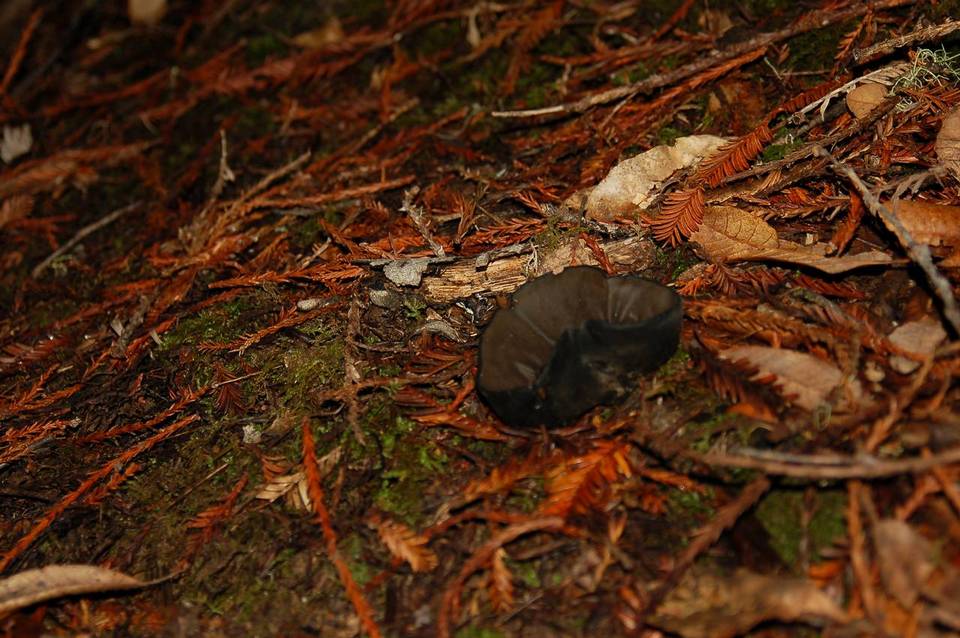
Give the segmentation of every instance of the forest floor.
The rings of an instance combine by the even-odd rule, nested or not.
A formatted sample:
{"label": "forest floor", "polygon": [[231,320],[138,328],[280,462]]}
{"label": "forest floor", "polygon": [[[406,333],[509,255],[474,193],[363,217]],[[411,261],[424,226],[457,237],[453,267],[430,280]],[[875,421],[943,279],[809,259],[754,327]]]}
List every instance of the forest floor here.
{"label": "forest floor", "polygon": [[[666,0],[515,2],[392,0],[172,2],[156,15],[133,15],[122,2],[8,0],[0,6],[0,623],[1,635],[350,636],[939,636],[960,636],[960,406],[957,285],[960,251],[960,49],[955,45],[960,3],[943,0]],[[682,295],[684,317],[678,350],[663,366],[572,423],[522,429],[500,421],[477,390],[480,338],[495,313],[526,279],[583,264],[658,281]]]}

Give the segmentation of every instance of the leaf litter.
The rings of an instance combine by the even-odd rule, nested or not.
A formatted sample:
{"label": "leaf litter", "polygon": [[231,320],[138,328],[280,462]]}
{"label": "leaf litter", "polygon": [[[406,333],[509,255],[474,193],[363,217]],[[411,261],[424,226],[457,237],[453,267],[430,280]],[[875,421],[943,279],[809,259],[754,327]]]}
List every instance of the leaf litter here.
{"label": "leaf litter", "polygon": [[[950,4],[910,0],[740,3],[483,3],[402,1],[325,4],[130,2],[126,10],[75,2],[56,15],[39,2],[18,2],[0,16],[2,164],[0,175],[0,563],[4,635],[103,633],[218,635],[627,635],[734,636],[769,630],[784,635],[956,635],[960,447],[956,286],[958,251],[957,113],[960,101]],[[591,411],[566,428],[518,429],[499,421],[475,391],[479,337],[495,312],[524,281],[580,264],[673,285],[685,298],[680,350],[658,372],[637,379],[621,402]]]}

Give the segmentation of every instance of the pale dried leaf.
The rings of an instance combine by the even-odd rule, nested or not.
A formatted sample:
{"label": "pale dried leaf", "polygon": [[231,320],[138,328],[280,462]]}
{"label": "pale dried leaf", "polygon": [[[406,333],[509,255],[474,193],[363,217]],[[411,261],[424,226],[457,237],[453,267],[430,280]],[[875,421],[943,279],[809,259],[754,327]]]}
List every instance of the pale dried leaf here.
{"label": "pale dried leaf", "polygon": [[[941,324],[937,319],[930,317],[926,317],[922,319],[906,323],[896,328],[889,336],[889,340],[895,345],[906,351],[916,354],[920,358],[931,356],[947,335]],[[902,374],[909,374],[920,367],[920,361],[898,355],[891,355],[890,364],[896,371]]]}
{"label": "pale dried leaf", "polygon": [[936,568],[931,559],[934,555],[934,550],[930,543],[906,523],[895,519],[885,519],[875,525],[873,532],[882,581],[886,590],[906,608],[910,608],[918,600],[930,577]]}
{"label": "pale dried leaf", "polygon": [[763,220],[745,211],[729,206],[715,206],[706,208],[703,221],[698,230],[689,237],[690,241],[698,243],[706,257],[715,262],[770,260],[808,266],[832,274],[840,273],[857,268],[891,263],[891,258],[887,254],[873,250],[853,255],[826,257],[827,244],[819,243],[808,246],[780,239],[773,228]]}
{"label": "pale dried leaf", "polygon": [[878,83],[868,82],[858,86],[848,93],[846,97],[846,105],[853,115],[859,120],[868,117],[871,111],[884,101],[886,98],[888,90],[886,86]]}
{"label": "pale dried leaf", "polygon": [[29,152],[33,143],[31,129],[29,123],[18,127],[8,125],[3,127],[3,134],[0,140],[0,158],[5,163],[11,163],[17,158]]}
{"label": "pale dried leaf", "polygon": [[[729,140],[709,135],[680,137],[672,146],[661,145],[619,163],[611,169],[605,178],[590,191],[586,198],[586,216],[597,221],[609,221],[625,214],[634,213],[647,207],[657,195],[659,189],[666,180],[678,170],[691,166],[713,153]],[[569,201],[581,202],[582,194],[575,194]]]}
{"label": "pale dried leaf", "polygon": [[689,573],[658,608],[655,615],[647,620],[652,625],[687,638],[728,638],[742,634],[762,622],[771,620],[820,624],[824,622],[845,623],[849,620],[843,610],[826,594],[820,590],[809,580],[791,577],[762,575],[739,569],[734,575],[727,577]]}
{"label": "pale dried leaf", "polygon": [[141,588],[149,584],[119,572],[91,565],[63,564],[28,570],[14,575],[0,581],[0,617],[22,608],[39,602],[70,595]]}
{"label": "pale dried leaf", "polygon": [[935,148],[938,160],[960,180],[960,107],[947,114],[944,118],[936,139]]}
{"label": "pale dried leaf", "polygon": [[334,16],[320,27],[297,35],[292,40],[295,45],[308,49],[321,49],[339,43],[346,37],[339,19]]}
{"label": "pale dried leaf", "polygon": [[269,502],[272,502],[288,493],[299,483],[304,480],[304,473],[301,471],[275,477],[261,487],[254,496],[255,498]]}
{"label": "pale dried leaf", "polygon": [[943,245],[952,246],[960,244],[960,206],[945,205],[921,200],[898,200],[891,208],[911,235],[914,240],[920,243],[936,246]]}
{"label": "pale dried leaf", "polygon": [[[776,385],[785,397],[789,398],[794,405],[810,411],[827,402],[832,392],[844,382],[844,376],[840,369],[830,363],[806,353],[769,347],[745,345],[727,349],[720,354],[722,358],[732,361],[744,361],[759,372],[752,378],[757,379],[773,375],[777,378]],[[860,404],[863,399],[863,390],[858,380],[850,379],[840,396],[836,407],[840,410],[849,410]]]}
{"label": "pale dried leaf", "polygon": [[132,24],[137,25],[152,26],[158,24],[164,17],[168,9],[166,0],[128,0],[128,16]]}

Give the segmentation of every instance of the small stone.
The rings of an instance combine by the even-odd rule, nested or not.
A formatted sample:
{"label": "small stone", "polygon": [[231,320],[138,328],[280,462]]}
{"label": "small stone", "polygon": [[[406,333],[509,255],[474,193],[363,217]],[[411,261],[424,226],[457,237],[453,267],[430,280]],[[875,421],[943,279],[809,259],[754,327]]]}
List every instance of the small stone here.
{"label": "small stone", "polygon": [[251,424],[247,424],[242,427],[243,437],[243,443],[249,445],[253,445],[257,444],[261,441],[262,435],[255,425]]}
{"label": "small stone", "polygon": [[400,295],[386,289],[369,289],[369,299],[372,304],[379,307],[391,310],[397,310],[401,305],[402,301]]}
{"label": "small stone", "polygon": [[297,308],[299,311],[306,312],[316,309],[321,304],[321,300],[317,298],[311,298],[307,299],[304,299],[297,302]]}
{"label": "small stone", "polygon": [[403,259],[389,262],[384,267],[384,275],[393,283],[399,286],[418,286],[429,265],[430,258],[415,258],[413,259]]}

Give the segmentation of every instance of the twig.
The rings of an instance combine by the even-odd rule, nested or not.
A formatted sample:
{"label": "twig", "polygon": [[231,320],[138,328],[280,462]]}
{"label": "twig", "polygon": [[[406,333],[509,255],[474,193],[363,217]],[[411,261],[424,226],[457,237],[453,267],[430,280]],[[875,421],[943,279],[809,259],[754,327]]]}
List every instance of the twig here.
{"label": "twig", "polygon": [[912,4],[917,0],[882,0],[871,5],[867,3],[855,3],[853,7],[830,13],[817,15],[816,20],[803,20],[777,31],[758,35],[714,55],[705,57],[668,73],[656,74],[635,83],[590,95],[578,101],[536,109],[492,112],[492,117],[509,118],[530,118],[546,116],[560,116],[568,114],[585,112],[593,107],[657,89],[679,82],[702,72],[711,67],[758,48],[764,48],[778,42],[806,32],[826,27],[864,14],[868,9],[879,10]]}
{"label": "twig", "polygon": [[952,327],[955,335],[960,335],[960,311],[950,283],[935,266],[928,246],[916,242],[910,233],[893,211],[882,204],[869,188],[860,178],[853,169],[837,160],[822,146],[817,146],[815,150],[817,154],[828,159],[836,169],[847,176],[860,193],[865,204],[874,215],[880,217],[889,230],[894,234],[913,261],[922,269],[932,287],[942,301],[944,315]]}
{"label": "twig", "polygon": [[891,53],[897,49],[916,43],[939,40],[951,33],[960,29],[960,21],[954,20],[949,20],[941,24],[919,29],[904,35],[877,43],[867,48],[853,50],[853,61],[855,65],[862,65]]}
{"label": "twig", "polygon": [[867,555],[860,508],[860,497],[865,487],[862,482],[855,480],[849,483],[847,487],[848,500],[847,523],[851,543],[850,552],[850,560],[853,573],[860,592],[864,608],[869,618],[875,623],[879,615],[878,611],[877,596],[873,586]]}
{"label": "twig", "polygon": [[135,202],[112,212],[93,223],[88,225],[81,229],[68,241],[53,252],[33,269],[32,273],[32,277],[37,278],[56,259],[70,250],[79,243],[86,237],[91,234],[115,221],[120,217],[140,207],[143,202]]}
{"label": "twig", "polygon": [[797,455],[767,452],[763,450],[747,448],[738,449],[737,454],[709,454],[683,453],[686,457],[709,466],[730,467],[759,470],[770,474],[815,480],[864,479],[879,479],[907,473],[915,474],[925,472],[932,468],[960,461],[960,446],[930,457],[887,460],[868,455],[847,456],[837,455]]}

